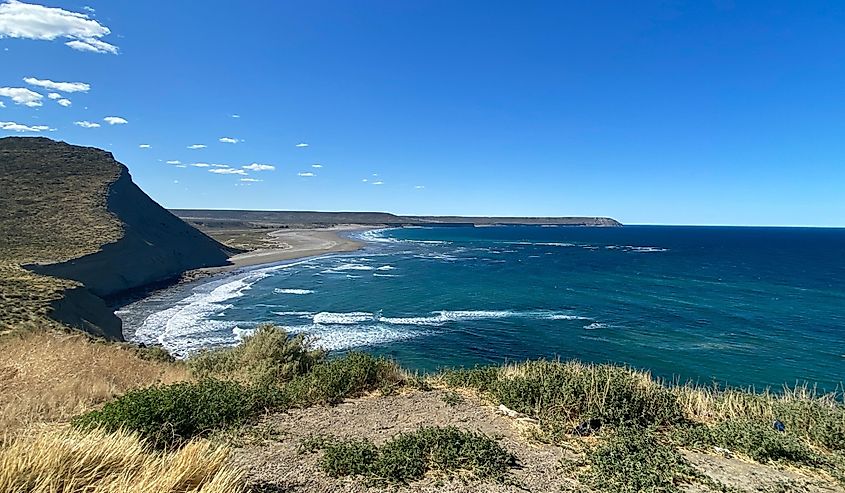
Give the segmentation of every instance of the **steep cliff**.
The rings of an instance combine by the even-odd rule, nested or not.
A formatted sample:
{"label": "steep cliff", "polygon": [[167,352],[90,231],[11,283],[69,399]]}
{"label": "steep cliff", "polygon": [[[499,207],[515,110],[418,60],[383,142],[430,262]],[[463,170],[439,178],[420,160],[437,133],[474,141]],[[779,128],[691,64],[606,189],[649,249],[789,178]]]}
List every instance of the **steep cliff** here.
{"label": "steep cliff", "polygon": [[231,251],[162,208],[133,183],[127,168],[106,151],[38,138],[0,138],[0,273],[0,328],[13,328],[18,324],[43,325],[43,317],[110,339],[123,339],[120,321],[108,308],[102,298],[173,278],[190,269],[226,264]]}
{"label": "steep cliff", "polygon": [[170,279],[187,270],[204,267],[225,265],[230,252],[223,246],[164,209],[134,184],[126,167],[116,162],[120,169],[119,178],[110,185],[107,200],[107,210],[120,221],[123,229],[123,236],[117,241],[103,245],[97,252],[60,263],[26,266],[36,273],[79,281],[90,291],[99,296],[109,296]]}

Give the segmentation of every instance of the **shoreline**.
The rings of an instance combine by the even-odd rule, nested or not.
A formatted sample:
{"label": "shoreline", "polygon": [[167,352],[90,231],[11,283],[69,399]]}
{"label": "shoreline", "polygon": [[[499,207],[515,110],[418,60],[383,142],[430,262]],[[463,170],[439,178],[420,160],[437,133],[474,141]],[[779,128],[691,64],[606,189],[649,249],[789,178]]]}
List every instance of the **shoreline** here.
{"label": "shoreline", "polygon": [[382,229],[382,226],[350,224],[323,228],[282,229],[269,232],[267,236],[272,239],[275,248],[263,248],[234,255],[228,258],[229,265],[196,269],[183,273],[175,285],[191,282],[207,277],[242,269],[274,264],[281,262],[321,256],[330,254],[354,252],[365,247],[365,243],[351,238],[344,234]]}
{"label": "shoreline", "polygon": [[116,312],[161,292],[182,287],[189,284],[210,281],[210,278],[277,264],[334,254],[354,252],[364,248],[367,243],[349,238],[348,233],[378,230],[386,227],[380,226],[350,224],[323,228],[280,229],[268,233],[278,248],[263,248],[239,254],[229,257],[229,265],[202,268],[186,271],[173,279],[145,286],[106,300],[111,310]]}

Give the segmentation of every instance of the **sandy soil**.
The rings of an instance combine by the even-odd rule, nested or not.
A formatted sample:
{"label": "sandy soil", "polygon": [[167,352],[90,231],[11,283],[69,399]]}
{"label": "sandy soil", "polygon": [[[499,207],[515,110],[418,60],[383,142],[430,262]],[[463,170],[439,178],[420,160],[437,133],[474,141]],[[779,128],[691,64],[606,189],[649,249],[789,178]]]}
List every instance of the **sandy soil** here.
{"label": "sandy soil", "polygon": [[482,482],[468,478],[427,478],[401,490],[417,492],[488,492],[571,491],[575,483],[558,473],[558,463],[568,452],[558,447],[534,445],[520,433],[516,420],[499,414],[494,407],[467,393],[463,401],[451,407],[442,400],[443,391],[436,390],[427,392],[414,391],[386,397],[376,396],[350,400],[336,407],[316,407],[268,416],[257,427],[269,432],[278,439],[263,440],[235,450],[232,461],[247,470],[248,480],[254,484],[272,485],[278,489],[269,491],[310,492],[368,492],[385,490],[354,478],[330,478],[317,467],[321,453],[299,453],[298,449],[302,440],[313,434],[329,434],[341,437],[364,437],[381,444],[398,433],[415,430],[422,426],[452,426],[481,432],[499,440],[500,444],[517,457],[519,467],[513,469],[506,483]]}
{"label": "sandy soil", "polygon": [[277,230],[267,234],[275,248],[260,249],[233,256],[229,259],[235,267],[241,267],[275,262],[319,255],[329,253],[354,251],[361,248],[363,244],[337,234],[343,232],[367,230],[373,228],[360,225],[343,225],[335,227],[316,229],[291,229]]}
{"label": "sandy soil", "polygon": [[[481,400],[471,393],[462,393],[463,401],[451,407],[443,401],[444,390],[426,391],[410,391],[387,397],[373,396],[349,400],[336,407],[315,407],[267,416],[255,427],[250,430],[234,451],[231,461],[246,471],[248,481],[260,492],[356,492],[397,491],[410,493],[451,492],[509,493],[514,492],[590,492],[579,484],[560,464],[579,460],[578,454],[572,450],[535,441],[530,438],[531,425],[524,421],[503,415],[492,405]],[[318,464],[321,453],[300,453],[299,447],[303,439],[319,434],[370,439],[378,445],[399,433],[415,430],[422,426],[451,426],[487,433],[517,457],[517,463],[503,483],[483,482],[467,477],[448,478],[433,476],[403,487],[378,487],[356,478],[331,478],[321,471]],[[685,451],[687,459],[708,476],[736,488],[739,492],[798,493],[844,492],[833,481],[801,470],[778,468],[715,454]],[[713,491],[699,484],[682,485],[682,490],[689,493]]]}
{"label": "sandy soil", "polygon": [[[284,229],[276,230],[266,233],[266,237],[261,237],[261,244],[272,246],[272,248],[260,248],[229,257],[231,264],[226,266],[196,269],[183,273],[179,283],[192,282],[206,277],[231,271],[240,268],[335,253],[356,251],[364,246],[364,244],[341,235],[340,233],[354,231],[364,231],[378,228],[364,225],[349,224],[323,228],[299,229]],[[204,231],[214,237],[222,232],[212,231]]]}

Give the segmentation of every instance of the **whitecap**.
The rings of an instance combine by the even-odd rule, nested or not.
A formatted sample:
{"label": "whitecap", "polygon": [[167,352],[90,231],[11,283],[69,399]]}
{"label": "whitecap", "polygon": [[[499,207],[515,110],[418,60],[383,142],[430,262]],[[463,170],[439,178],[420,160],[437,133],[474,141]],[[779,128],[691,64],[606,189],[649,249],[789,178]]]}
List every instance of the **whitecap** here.
{"label": "whitecap", "polygon": [[346,350],[358,347],[374,346],[419,337],[428,333],[428,331],[400,329],[375,323],[363,325],[323,325],[319,324],[283,327],[291,334],[306,333],[315,346],[331,351]]}
{"label": "whitecap", "polygon": [[594,322],[584,326],[583,328],[587,330],[594,330],[607,328],[608,326],[607,324],[596,322]]}
{"label": "whitecap", "polygon": [[334,267],[328,270],[335,271],[365,271],[374,270],[374,267],[367,265],[358,264],[354,263],[345,263],[338,266]]}
{"label": "whitecap", "polygon": [[223,282],[201,285],[190,295],[177,302],[170,308],[150,314],[136,330],[132,340],[140,343],[161,345],[172,354],[178,357],[184,357],[202,348],[231,343],[231,338],[219,336],[214,334],[224,333],[245,322],[210,320],[216,315],[232,307],[227,301],[241,296],[257,282],[269,276],[275,271],[304,263],[304,261],[252,270],[227,279]]}
{"label": "whitecap", "polygon": [[239,342],[243,341],[245,338],[253,335],[256,329],[243,329],[237,326],[235,326],[232,330],[236,340]]}
{"label": "whitecap", "polygon": [[311,294],[315,292],[313,290],[305,289],[281,288],[275,288],[273,293],[280,294],[303,295]]}
{"label": "whitecap", "polygon": [[306,318],[310,319],[314,315],[312,312],[300,311],[275,311],[270,313],[280,316],[287,317],[295,317]]}
{"label": "whitecap", "polygon": [[373,313],[365,312],[348,312],[344,313],[332,312],[321,312],[314,315],[312,320],[314,324],[321,324],[325,325],[332,324],[338,325],[355,324],[368,321],[374,321],[375,317]]}
{"label": "whitecap", "polygon": [[661,252],[665,252],[669,249],[659,247],[645,246],[639,247],[641,246],[631,246],[629,251],[636,252],[644,253]]}

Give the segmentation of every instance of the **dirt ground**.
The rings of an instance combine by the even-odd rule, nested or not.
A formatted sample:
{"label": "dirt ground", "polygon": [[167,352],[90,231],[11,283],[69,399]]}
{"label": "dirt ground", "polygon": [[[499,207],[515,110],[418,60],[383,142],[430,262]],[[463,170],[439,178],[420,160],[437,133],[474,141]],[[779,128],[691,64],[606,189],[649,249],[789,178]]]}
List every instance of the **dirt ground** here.
{"label": "dirt ground", "polygon": [[[376,396],[353,399],[335,407],[316,407],[268,416],[241,439],[231,459],[233,463],[245,470],[249,481],[261,492],[370,492],[374,491],[498,493],[511,492],[547,492],[588,491],[561,468],[560,463],[579,459],[577,453],[561,447],[537,442],[530,438],[531,424],[522,419],[505,416],[494,407],[471,394],[462,394],[463,401],[451,406],[445,403],[443,390],[413,391],[386,397]],[[450,426],[486,433],[517,457],[517,464],[504,483],[483,482],[467,477],[449,478],[433,476],[407,486],[370,486],[362,478],[330,478],[318,468],[320,453],[299,452],[300,442],[311,435],[328,434],[340,437],[368,438],[379,445],[400,432],[413,431],[422,426]],[[834,483],[794,470],[787,470],[699,452],[684,452],[693,464],[712,478],[745,491],[781,493],[794,492],[843,492]],[[685,488],[691,492],[705,492],[707,488],[691,485]]]}

